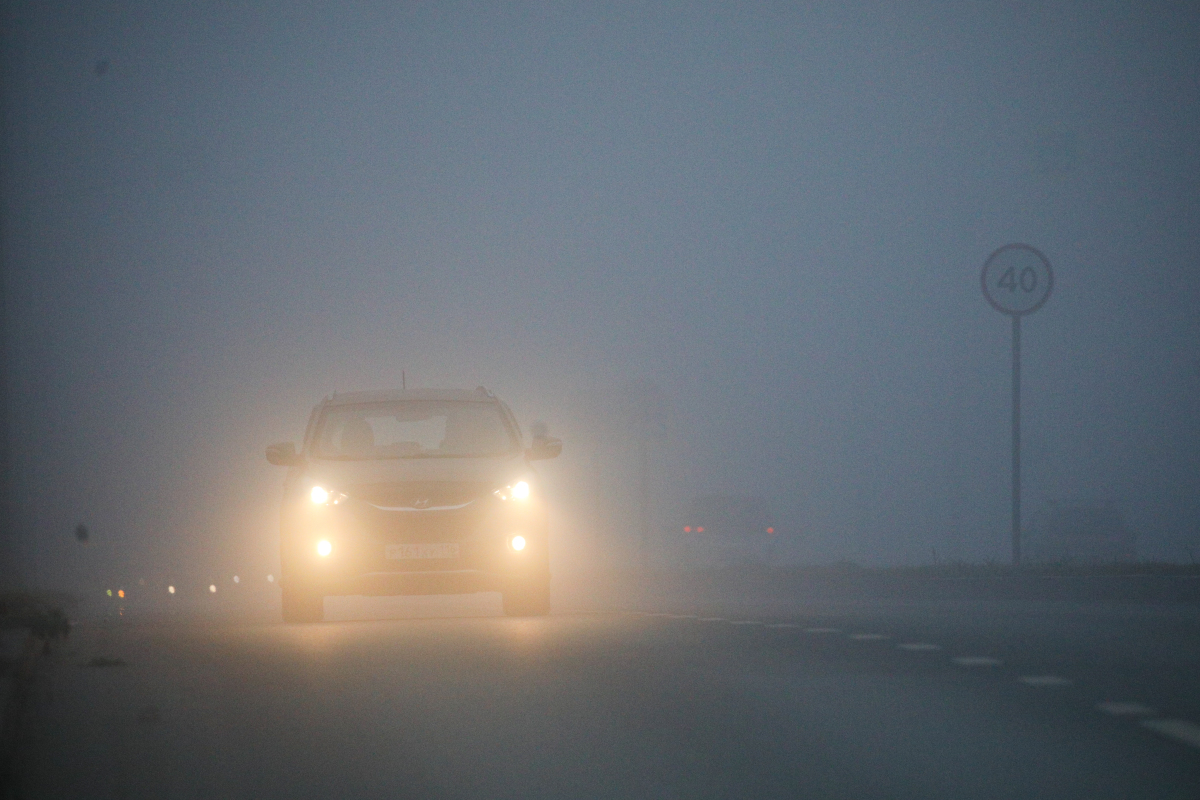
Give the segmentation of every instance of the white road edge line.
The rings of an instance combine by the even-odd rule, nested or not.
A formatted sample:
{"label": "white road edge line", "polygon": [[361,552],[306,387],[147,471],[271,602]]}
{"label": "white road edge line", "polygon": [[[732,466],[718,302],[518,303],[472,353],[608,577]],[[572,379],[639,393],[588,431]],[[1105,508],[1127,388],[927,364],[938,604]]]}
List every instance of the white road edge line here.
{"label": "white road edge line", "polygon": [[742,620],[737,620],[733,621],[729,621],[731,625],[763,625],[762,621]]}
{"label": "white road edge line", "polygon": [[1154,709],[1140,703],[1123,701],[1108,701],[1096,703],[1096,708],[1102,712],[1116,716],[1149,716],[1156,713]]}
{"label": "white road edge line", "polygon": [[803,632],[810,634],[831,634],[838,633],[841,631],[837,628],[819,627],[809,627]]}
{"label": "white road edge line", "polygon": [[860,641],[877,641],[889,639],[892,637],[884,634],[872,633],[858,633],[856,634],[851,634],[849,638]]}
{"label": "white road edge line", "polygon": [[1160,734],[1196,748],[1200,748],[1200,726],[1186,720],[1170,719],[1148,719],[1140,721],[1141,725]]}
{"label": "white road edge line", "polygon": [[795,623],[771,623],[766,625],[766,627],[773,628],[797,628],[802,627]]}
{"label": "white road edge line", "polygon": [[722,622],[727,621],[723,618],[715,617],[697,617],[698,621],[707,622]]}
{"label": "white road edge line", "polygon": [[930,643],[900,643],[896,648],[912,652],[920,652],[939,651],[943,648],[939,645]]}

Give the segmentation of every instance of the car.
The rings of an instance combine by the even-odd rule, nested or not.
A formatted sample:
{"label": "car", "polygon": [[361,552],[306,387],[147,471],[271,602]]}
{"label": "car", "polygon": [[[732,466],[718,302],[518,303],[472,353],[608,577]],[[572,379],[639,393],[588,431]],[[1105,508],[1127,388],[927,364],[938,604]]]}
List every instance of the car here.
{"label": "car", "polygon": [[775,560],[779,537],[777,525],[765,499],[759,497],[722,494],[710,494],[696,497],[686,504],[682,529],[682,559],[686,566],[704,568],[744,565],[766,565]]}
{"label": "car", "polygon": [[268,446],[267,461],[287,468],[281,509],[280,550],[283,617],[286,622],[321,621],[325,596],[443,594],[501,591],[506,615],[545,615],[551,608],[547,500],[530,462],[558,457],[563,443],[538,428],[528,448],[511,409],[484,386],[473,390],[412,390],[334,393],[314,407],[300,448],[290,441]]}

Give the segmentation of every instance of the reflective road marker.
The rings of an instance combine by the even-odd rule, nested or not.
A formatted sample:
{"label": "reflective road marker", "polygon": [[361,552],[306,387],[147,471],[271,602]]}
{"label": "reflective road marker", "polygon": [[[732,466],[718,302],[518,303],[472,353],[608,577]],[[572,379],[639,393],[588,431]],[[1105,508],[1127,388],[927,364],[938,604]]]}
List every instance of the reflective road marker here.
{"label": "reflective road marker", "polygon": [[1141,725],[1160,734],[1196,748],[1200,748],[1200,726],[1186,720],[1168,719],[1149,719],[1141,721]]}

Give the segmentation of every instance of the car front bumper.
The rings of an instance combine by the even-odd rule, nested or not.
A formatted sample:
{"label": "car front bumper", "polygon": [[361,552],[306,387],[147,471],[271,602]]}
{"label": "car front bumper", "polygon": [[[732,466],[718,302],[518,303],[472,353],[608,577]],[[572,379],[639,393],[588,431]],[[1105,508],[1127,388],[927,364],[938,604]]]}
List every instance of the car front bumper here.
{"label": "car front bumper", "polygon": [[[445,594],[503,590],[514,583],[549,578],[547,527],[544,511],[532,503],[518,507],[491,498],[481,498],[451,509],[390,509],[351,500],[340,505],[312,508],[301,505],[286,517],[282,542],[283,580],[327,595],[350,594],[374,595]],[[511,546],[515,535],[524,538],[525,546],[520,551]],[[432,552],[432,557],[399,557],[417,551]],[[328,555],[320,555],[319,543],[328,542]],[[400,548],[395,545],[422,545],[418,548]]]}

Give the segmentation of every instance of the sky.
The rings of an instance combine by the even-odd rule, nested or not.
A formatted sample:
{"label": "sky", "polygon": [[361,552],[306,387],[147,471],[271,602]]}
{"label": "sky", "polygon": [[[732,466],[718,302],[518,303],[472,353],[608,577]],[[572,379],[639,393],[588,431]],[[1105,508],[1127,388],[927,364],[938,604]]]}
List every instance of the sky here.
{"label": "sky", "polygon": [[[649,443],[655,540],[668,540],[688,499],[711,493],[756,495],[771,507],[795,563],[923,564],[936,560],[1003,561],[1009,557],[1010,322],[982,298],[979,270],[998,246],[1023,241],[1047,254],[1057,282],[1047,305],[1023,320],[1023,500],[1028,521],[1050,502],[1113,503],[1138,535],[1141,557],[1180,562],[1200,556],[1200,10],[1192,3],[407,3],[13,2],[6,4],[3,74],[3,255],[10,454],[8,569],[19,581],[71,589],[139,575],[203,577],[276,570],[281,471],[265,463],[265,445],[300,438],[311,407],[329,392],[399,386],[492,387],[527,426],[540,419],[565,441],[563,457],[540,468],[559,511],[554,535],[560,552],[625,552],[641,465],[628,409],[653,396],[663,424]],[[93,534],[86,549],[71,534],[82,521]]]}

